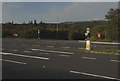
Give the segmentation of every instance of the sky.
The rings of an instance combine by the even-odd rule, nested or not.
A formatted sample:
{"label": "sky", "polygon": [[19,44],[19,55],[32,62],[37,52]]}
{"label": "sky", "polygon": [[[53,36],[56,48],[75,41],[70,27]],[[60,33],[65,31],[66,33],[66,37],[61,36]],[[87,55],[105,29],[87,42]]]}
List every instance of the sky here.
{"label": "sky", "polygon": [[[24,21],[26,22],[30,22],[28,21],[36,19],[37,21],[38,22],[42,21],[44,22],[51,23],[73,21],[82,21],[99,20],[103,20],[105,15],[106,15],[110,8],[118,8],[118,2],[14,2],[15,1],[13,0],[5,0],[8,1],[13,1],[13,2],[3,2],[2,5],[2,22],[6,22],[13,21],[16,23],[23,23]],[[99,0],[97,1],[101,1],[103,0]],[[57,20],[58,18],[58,22]]]}
{"label": "sky", "polygon": [[119,0],[0,0],[0,1],[5,2],[119,2]]}

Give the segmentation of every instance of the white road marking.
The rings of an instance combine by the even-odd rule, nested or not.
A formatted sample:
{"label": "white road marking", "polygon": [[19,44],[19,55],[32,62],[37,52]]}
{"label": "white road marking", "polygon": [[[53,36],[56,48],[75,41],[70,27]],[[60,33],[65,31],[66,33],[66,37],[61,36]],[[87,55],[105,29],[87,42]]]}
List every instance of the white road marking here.
{"label": "white road marking", "polygon": [[120,62],[119,60],[111,60],[109,61],[116,62]]}
{"label": "white road marking", "polygon": [[17,50],[12,50],[15,51],[19,51]]}
{"label": "white road marking", "polygon": [[48,47],[53,48],[55,46],[45,46]]}
{"label": "white road marking", "polygon": [[10,60],[0,59],[2,61],[10,62],[20,64],[26,64],[28,63],[22,62],[21,62]]}
{"label": "white road marking", "polygon": [[49,60],[50,58],[43,57],[33,56],[23,55],[10,53],[2,53],[2,55],[10,55],[23,57],[30,58],[41,59],[45,60]]}
{"label": "white road marking", "polygon": [[86,57],[82,57],[80,58],[89,59],[96,60],[96,58]]}
{"label": "white road marking", "polygon": [[69,52],[56,51],[47,50],[37,49],[31,49],[34,51],[40,51],[47,52],[58,53],[69,54],[73,54],[75,53]]}
{"label": "white road marking", "polygon": [[60,56],[70,57],[70,55],[57,55]]}
{"label": "white road marking", "polygon": [[60,47],[63,48],[67,48],[67,49],[72,47]]}
{"label": "white road marking", "polygon": [[31,51],[25,51],[23,52],[32,53],[32,51]]}
{"label": "white road marking", "polygon": [[80,49],[87,49],[85,48],[77,48]]}
{"label": "white road marking", "polygon": [[46,53],[44,54],[48,54],[50,53]]}
{"label": "white road marking", "polygon": [[91,76],[103,78],[109,79],[120,80],[120,79],[111,77],[99,75],[88,73],[75,71],[69,71],[72,73],[81,74]]}

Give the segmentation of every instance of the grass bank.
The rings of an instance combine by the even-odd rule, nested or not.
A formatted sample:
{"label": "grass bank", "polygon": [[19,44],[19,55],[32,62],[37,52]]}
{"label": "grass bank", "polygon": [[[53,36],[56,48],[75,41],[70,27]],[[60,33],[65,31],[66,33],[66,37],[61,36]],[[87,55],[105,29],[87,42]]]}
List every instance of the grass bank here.
{"label": "grass bank", "polygon": [[120,51],[116,49],[97,49],[85,50],[86,49],[82,50],[82,51],[90,53],[97,53],[108,54],[119,55],[120,53]]}

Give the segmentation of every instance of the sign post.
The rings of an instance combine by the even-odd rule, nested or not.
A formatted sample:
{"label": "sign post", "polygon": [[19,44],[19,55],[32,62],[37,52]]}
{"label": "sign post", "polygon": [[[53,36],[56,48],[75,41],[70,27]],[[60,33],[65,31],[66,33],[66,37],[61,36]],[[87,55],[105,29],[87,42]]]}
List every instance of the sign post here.
{"label": "sign post", "polygon": [[40,32],[40,29],[38,29],[38,39],[40,39],[40,34],[39,36]]}

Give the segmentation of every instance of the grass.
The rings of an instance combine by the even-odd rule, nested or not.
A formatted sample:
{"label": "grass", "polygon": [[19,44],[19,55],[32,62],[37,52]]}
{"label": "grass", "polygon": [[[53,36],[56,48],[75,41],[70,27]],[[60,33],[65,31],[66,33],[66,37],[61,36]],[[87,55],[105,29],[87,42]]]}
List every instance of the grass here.
{"label": "grass", "polygon": [[102,49],[97,49],[85,50],[82,51],[86,52],[93,53],[97,53],[110,54],[118,54],[116,55],[120,54],[120,51],[115,49],[104,49],[100,48]]}

